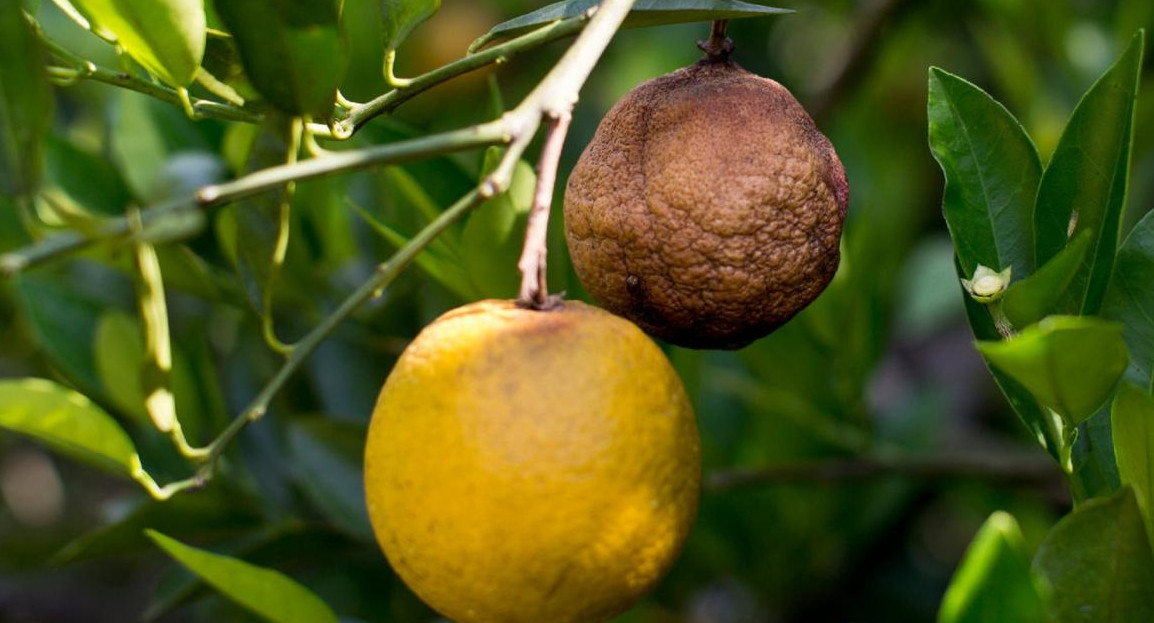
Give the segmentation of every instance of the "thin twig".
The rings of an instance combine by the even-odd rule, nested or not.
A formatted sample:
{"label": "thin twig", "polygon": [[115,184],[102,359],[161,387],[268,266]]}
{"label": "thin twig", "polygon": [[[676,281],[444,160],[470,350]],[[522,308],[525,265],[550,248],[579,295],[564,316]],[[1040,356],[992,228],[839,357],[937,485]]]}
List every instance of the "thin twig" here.
{"label": "thin twig", "polygon": [[[144,226],[204,208],[216,207],[290,182],[388,164],[396,164],[437,155],[510,142],[513,132],[507,119],[495,121],[455,131],[351,151],[335,153],[326,157],[268,168],[227,183],[204,187],[192,197],[185,197],[155,205],[140,214]],[[10,276],[45,262],[80,250],[98,242],[121,239],[131,234],[131,228],[127,218],[108,219],[89,233],[71,232],[59,234],[23,248],[0,256],[0,277]]]}
{"label": "thin twig", "polygon": [[[185,101],[177,90],[162,85],[147,81],[126,72],[113,70],[99,66],[74,54],[48,37],[37,22],[29,18],[29,23],[48,51],[63,62],[68,64],[74,73],[69,79],[87,79],[127,89],[182,107]],[[229,104],[201,98],[191,97],[192,110],[198,115],[232,121],[256,123],[262,119],[262,114]]]}
{"label": "thin twig", "polygon": [[932,454],[900,457],[862,457],[776,465],[761,468],[716,470],[706,475],[704,487],[712,492],[726,492],[741,488],[782,483],[831,483],[888,477],[899,477],[923,479],[962,478],[992,480],[1008,484],[1030,486],[1061,485],[1063,473],[1057,464],[1047,456],[1032,454],[995,454],[983,453]]}
{"label": "thin twig", "polygon": [[[197,479],[202,483],[212,478],[220,457],[234,438],[249,424],[264,416],[272,399],[305,361],[336,328],[379,291],[391,283],[403,269],[441,233],[483,201],[482,193],[476,189],[466,194],[400,249],[386,262],[378,266],[372,277],[343,301],[340,306],[297,343],[283,365],[242,413],[232,421],[224,431],[206,447],[206,461],[198,471]],[[508,182],[496,182],[506,186]]]}
{"label": "thin twig", "polygon": [[567,111],[549,120],[539,162],[537,181],[532,205],[529,213],[523,249],[518,265],[522,278],[517,304],[523,307],[546,310],[550,305],[547,284],[546,266],[547,262],[547,235],[550,211],[557,175],[557,169],[564,142],[572,117],[571,113]]}
{"label": "thin twig", "polygon": [[408,80],[404,86],[393,89],[365,103],[353,106],[338,125],[338,133],[350,135],[371,119],[391,112],[408,100],[433,87],[454,78],[489,65],[505,63],[509,59],[528,51],[578,32],[585,26],[588,16],[582,15],[550,23],[504,43],[467,56]]}
{"label": "thin twig", "polygon": [[717,20],[711,23],[710,37],[707,41],[698,41],[697,47],[707,54],[707,56],[714,59],[723,60],[728,59],[734,49],[734,45],[731,39],[727,38],[727,30],[728,20]]}

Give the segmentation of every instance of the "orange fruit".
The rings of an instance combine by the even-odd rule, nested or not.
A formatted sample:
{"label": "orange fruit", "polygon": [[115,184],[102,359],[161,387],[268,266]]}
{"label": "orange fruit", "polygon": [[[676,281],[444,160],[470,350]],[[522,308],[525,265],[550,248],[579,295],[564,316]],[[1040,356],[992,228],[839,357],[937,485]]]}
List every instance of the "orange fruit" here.
{"label": "orange fruit", "polygon": [[629,608],[655,585],[675,559],[695,517],[700,487],[700,452],[696,424],[682,384],[661,350],[631,322],[573,300],[551,311],[526,310],[504,301],[482,301],[449,312],[427,326],[401,356],[382,389],[369,430],[364,463],[368,509],[376,537],[395,571],[417,595],[442,614],[461,623],[588,623],[604,621]]}
{"label": "orange fruit", "polygon": [[817,297],[833,277],[840,259],[839,242],[849,194],[844,169],[830,144],[795,98],[779,83],[748,72],[729,61],[708,59],[635,87],[608,112],[569,177],[564,208],[567,241],[578,276],[589,293],[608,310],[632,320],[649,333],[676,345],[699,348],[738,348],[776,329]]}

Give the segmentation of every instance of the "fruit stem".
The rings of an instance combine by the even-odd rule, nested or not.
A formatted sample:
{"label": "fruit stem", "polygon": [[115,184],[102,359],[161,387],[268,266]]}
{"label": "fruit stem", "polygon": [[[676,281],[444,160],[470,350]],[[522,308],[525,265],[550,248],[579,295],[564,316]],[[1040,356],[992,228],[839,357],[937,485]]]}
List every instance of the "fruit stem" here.
{"label": "fruit stem", "polygon": [[538,166],[538,174],[533,201],[529,214],[523,250],[518,265],[522,278],[517,304],[523,308],[546,309],[553,307],[557,303],[548,296],[546,268],[547,262],[547,237],[550,209],[556,181],[558,165],[564,141],[572,116],[569,111],[563,110],[548,116],[543,145]]}
{"label": "fruit stem", "polygon": [[728,60],[734,49],[734,45],[731,39],[727,38],[727,32],[728,20],[716,20],[711,24],[710,38],[705,41],[698,41],[697,46],[712,60],[716,60],[723,61]]}

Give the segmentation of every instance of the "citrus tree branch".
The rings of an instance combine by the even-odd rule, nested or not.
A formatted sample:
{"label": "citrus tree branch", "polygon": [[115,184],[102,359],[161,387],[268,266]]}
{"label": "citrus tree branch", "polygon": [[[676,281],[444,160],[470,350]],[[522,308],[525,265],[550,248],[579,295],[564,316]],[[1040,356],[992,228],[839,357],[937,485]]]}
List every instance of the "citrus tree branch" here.
{"label": "citrus tree branch", "polygon": [[590,17],[587,13],[550,23],[506,42],[469,55],[413,78],[404,86],[393,89],[365,103],[354,105],[339,123],[335,136],[349,136],[365,123],[376,116],[390,113],[406,101],[435,86],[464,74],[492,64],[501,64],[518,55],[580,31]]}
{"label": "citrus tree branch", "polygon": [[[290,182],[388,164],[395,164],[467,149],[509,143],[512,135],[504,118],[499,120],[455,131],[346,152],[336,152],[324,157],[264,169],[230,182],[204,187],[193,196],[161,203],[140,212],[140,218],[145,231],[151,226],[167,222],[183,220],[205,208],[216,207]],[[106,220],[89,232],[69,232],[56,235],[15,251],[0,256],[0,277],[10,276],[42,263],[83,249],[97,242],[127,238],[133,229],[126,217]]]}
{"label": "citrus tree branch", "polygon": [[532,205],[529,213],[524,244],[518,265],[522,278],[517,303],[524,307],[543,309],[550,306],[546,278],[547,238],[550,207],[552,201],[560,156],[572,115],[567,111],[548,121],[545,140],[540,157],[536,186]]}
{"label": "citrus tree branch", "polygon": [[[339,307],[297,343],[286,361],[248,406],[205,449],[205,462],[198,471],[195,479],[199,486],[211,479],[220,458],[231,442],[248,424],[264,416],[272,399],[312,353],[339,325],[376,294],[389,285],[438,235],[481,203],[485,199],[479,187],[466,194],[421,231],[386,262],[378,266],[372,277],[344,300]],[[487,183],[507,186],[509,181],[488,180]]]}
{"label": "citrus tree branch", "polygon": [[[186,102],[175,89],[142,79],[129,73],[101,67],[74,54],[45,35],[39,23],[29,17],[29,23],[47,50],[60,61],[69,66],[64,68],[50,66],[49,75],[58,84],[69,84],[78,80],[91,80],[134,91],[168,103],[183,107]],[[196,97],[189,97],[192,111],[197,115],[231,121],[257,123],[263,118],[260,113],[229,104]]]}
{"label": "citrus tree branch", "polygon": [[[232,442],[248,424],[264,416],[272,399],[312,353],[336,328],[362,305],[389,284],[438,235],[486,199],[506,191],[511,183],[515,166],[544,118],[554,119],[546,154],[558,152],[577,92],[631,7],[633,0],[606,0],[580,37],[537,87],[519,106],[495,121],[463,130],[397,144],[338,154],[305,162],[266,169],[233,182],[201,188],[194,199],[202,208],[235,200],[289,181],[378,164],[380,159],[367,158],[366,153],[388,148],[391,161],[410,159],[450,146],[457,148],[476,140],[475,146],[508,142],[509,146],[495,170],[405,245],[317,326],[298,342],[283,365],[248,406],[201,453],[203,461],[194,478],[155,490],[166,495],[201,486],[214,476],[220,458]],[[545,163],[551,162],[552,176],[556,171],[556,157],[546,156]],[[407,150],[397,151],[401,145],[409,146]]]}
{"label": "citrus tree branch", "polygon": [[531,115],[534,132],[543,118],[548,120],[548,128],[538,168],[538,179],[528,223],[523,251],[519,263],[522,279],[518,300],[519,304],[540,309],[548,306],[549,299],[545,280],[547,225],[560,154],[580,89],[632,7],[634,0],[605,0],[595,11],[588,25],[577,40],[562,57],[554,68],[515,110],[514,114]]}
{"label": "citrus tree branch", "polygon": [[792,463],[756,468],[715,470],[706,475],[704,486],[707,490],[720,493],[748,487],[782,483],[832,483],[888,477],[899,477],[924,479],[961,478],[991,480],[1009,484],[1028,486],[1061,485],[1063,473],[1057,464],[1047,456],[1030,453],[994,453],[985,451],[969,453],[939,453],[910,456],[859,457],[810,462]]}

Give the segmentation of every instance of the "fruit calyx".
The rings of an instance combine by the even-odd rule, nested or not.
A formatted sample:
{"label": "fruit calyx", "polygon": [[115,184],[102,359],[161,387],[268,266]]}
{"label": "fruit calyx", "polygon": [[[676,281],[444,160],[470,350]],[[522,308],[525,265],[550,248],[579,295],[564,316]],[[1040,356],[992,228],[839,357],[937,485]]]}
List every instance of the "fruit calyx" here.
{"label": "fruit calyx", "polygon": [[564,298],[565,292],[557,294],[550,294],[545,296],[543,301],[538,301],[534,299],[527,299],[519,298],[514,301],[515,306],[521,309],[540,311],[555,311],[564,308],[565,302]]}

